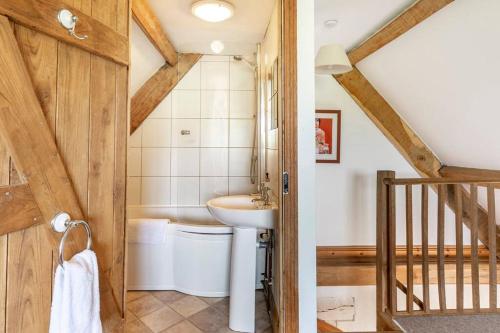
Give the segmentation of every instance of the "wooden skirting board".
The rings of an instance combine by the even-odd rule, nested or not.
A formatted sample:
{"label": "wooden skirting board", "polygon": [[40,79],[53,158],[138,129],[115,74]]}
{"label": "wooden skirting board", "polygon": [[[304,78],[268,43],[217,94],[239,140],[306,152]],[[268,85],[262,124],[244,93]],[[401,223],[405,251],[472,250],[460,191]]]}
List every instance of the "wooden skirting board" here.
{"label": "wooden skirting board", "polygon": [[[317,286],[351,286],[376,285],[376,274],[375,270],[376,262],[376,253],[375,246],[362,246],[358,247],[317,247]],[[455,283],[455,252],[454,247],[449,246],[445,248],[446,257],[445,272],[446,283]],[[487,248],[481,247],[479,251],[480,261],[480,284],[489,284],[488,253]],[[414,262],[414,282],[417,284],[422,282],[421,248],[417,246],[414,250],[415,259]],[[437,268],[434,263],[437,261],[436,248],[430,248],[429,252],[430,270],[430,283],[437,284]],[[465,283],[471,283],[470,256],[470,247],[464,247],[464,279]],[[406,268],[402,266],[397,268],[397,276],[400,281],[405,283],[406,279]],[[403,263],[405,259],[406,251],[405,247],[398,247],[397,252],[397,258]],[[496,271],[500,272],[500,265]]]}

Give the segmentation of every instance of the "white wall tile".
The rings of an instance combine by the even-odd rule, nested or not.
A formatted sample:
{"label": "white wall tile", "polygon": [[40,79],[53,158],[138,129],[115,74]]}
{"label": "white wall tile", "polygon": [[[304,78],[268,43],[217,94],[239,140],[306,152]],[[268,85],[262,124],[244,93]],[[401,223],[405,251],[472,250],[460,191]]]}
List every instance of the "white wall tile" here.
{"label": "white wall tile", "polygon": [[252,148],[229,148],[229,176],[250,176],[250,165],[252,153]]}
{"label": "white wall tile", "polygon": [[170,93],[164,98],[156,108],[148,117],[148,119],[159,118],[171,118],[172,112],[172,93]]}
{"label": "white wall tile", "polygon": [[228,62],[230,58],[230,56],[212,55],[203,55],[200,60],[202,62]]}
{"label": "white wall tile", "polygon": [[228,176],[228,148],[201,148],[200,163],[200,176]]}
{"label": "white wall tile", "polygon": [[255,121],[250,119],[230,119],[230,147],[252,147],[254,139],[254,125]]}
{"label": "white wall tile", "polygon": [[246,194],[255,193],[257,189],[257,188],[256,184],[251,184],[250,179],[250,177],[229,177],[229,195],[235,195]]}
{"label": "white wall tile", "polygon": [[[200,119],[172,119],[172,147],[200,147]],[[182,135],[181,132],[183,130],[187,130],[191,133],[187,135]]]}
{"label": "white wall tile", "polygon": [[236,61],[232,60],[230,63],[230,90],[255,90],[255,80],[254,71],[242,61]]}
{"label": "white wall tile", "polygon": [[170,148],[142,148],[142,176],[170,176]]}
{"label": "white wall tile", "polygon": [[229,135],[228,126],[228,119],[201,119],[201,147],[228,147],[228,133]]}
{"label": "white wall tile", "polygon": [[200,118],[200,90],[175,90],[172,94],[172,118]]}
{"label": "white wall tile", "polygon": [[127,180],[127,204],[130,205],[139,205],[141,202],[141,177],[128,177]]}
{"label": "white wall tile", "polygon": [[205,205],[207,201],[213,198],[224,196],[228,195],[228,177],[200,177],[200,205]]}
{"label": "white wall tile", "polygon": [[230,118],[254,118],[256,114],[256,108],[255,91],[230,91]]}
{"label": "white wall tile", "polygon": [[141,192],[141,205],[170,205],[170,177],[142,177]]}
{"label": "white wall tile", "polygon": [[136,148],[138,147],[142,147],[142,126],[140,126],[129,136],[128,145],[128,147],[132,148],[132,147]]}
{"label": "white wall tile", "polygon": [[206,90],[224,90],[229,89],[229,62],[201,62],[201,89]]}
{"label": "white wall tile", "polygon": [[199,205],[199,177],[171,177],[171,205]]}
{"label": "white wall tile", "polygon": [[201,118],[229,118],[229,90],[201,90]]}
{"label": "white wall tile", "polygon": [[142,147],[169,147],[171,143],[171,119],[146,119],[142,126]]}
{"label": "white wall tile", "polygon": [[193,66],[186,74],[177,85],[175,89],[175,90],[190,89],[200,89],[200,77],[201,69],[200,62],[199,62]]}
{"label": "white wall tile", "polygon": [[199,176],[200,150],[199,148],[172,148],[172,158],[171,162],[172,172],[172,176]]}
{"label": "white wall tile", "polygon": [[127,162],[127,175],[130,176],[141,176],[141,148],[130,148],[128,149]]}

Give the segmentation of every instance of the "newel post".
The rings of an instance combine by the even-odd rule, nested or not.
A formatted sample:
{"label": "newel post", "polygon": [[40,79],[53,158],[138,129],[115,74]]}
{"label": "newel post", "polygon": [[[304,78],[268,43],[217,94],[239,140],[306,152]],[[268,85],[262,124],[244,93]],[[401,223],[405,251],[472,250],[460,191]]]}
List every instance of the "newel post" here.
{"label": "newel post", "polygon": [[391,186],[386,184],[386,180],[395,178],[395,171],[377,171],[377,213],[376,236],[376,249],[377,253],[376,268],[377,324],[377,330],[381,331],[386,329],[385,320],[380,320],[387,311],[391,312],[391,298],[389,285],[390,281],[390,267],[388,262],[390,253],[389,248],[389,242],[390,226],[389,219],[391,206],[393,206],[393,195],[391,195]]}

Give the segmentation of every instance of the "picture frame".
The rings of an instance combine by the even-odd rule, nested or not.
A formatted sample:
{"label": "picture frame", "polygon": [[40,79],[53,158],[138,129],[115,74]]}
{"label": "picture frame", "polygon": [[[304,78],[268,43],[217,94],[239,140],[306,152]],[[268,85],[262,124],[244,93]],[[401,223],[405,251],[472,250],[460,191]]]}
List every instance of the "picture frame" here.
{"label": "picture frame", "polygon": [[316,110],[315,125],[316,159],[316,163],[340,163],[341,133],[341,110]]}

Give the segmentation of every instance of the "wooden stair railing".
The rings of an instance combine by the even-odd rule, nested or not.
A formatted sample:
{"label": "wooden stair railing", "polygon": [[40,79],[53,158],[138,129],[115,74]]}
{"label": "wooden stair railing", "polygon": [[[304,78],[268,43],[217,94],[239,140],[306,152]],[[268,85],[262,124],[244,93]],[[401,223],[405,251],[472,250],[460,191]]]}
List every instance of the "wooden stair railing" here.
{"label": "wooden stair railing", "polygon": [[[495,211],[495,190],[500,184],[500,177],[492,178],[432,178],[396,179],[394,171],[379,171],[377,191],[377,310],[378,318],[382,313],[393,318],[410,315],[481,313],[498,311],[497,300],[497,229]],[[455,308],[447,308],[447,297],[445,271],[445,251],[445,210],[449,186],[454,189],[455,219],[455,238],[456,296],[457,302]],[[482,309],[480,304],[479,271],[480,259],[478,231],[478,211],[482,208],[478,201],[478,190],[481,186],[486,189],[488,221],[488,247],[489,283],[489,306]],[[437,187],[437,290],[439,301],[439,309],[430,309],[429,275],[429,199],[428,186]],[[472,308],[464,309],[464,257],[463,226],[464,194],[469,197],[469,214],[471,234],[471,257],[470,264],[472,292]],[[414,295],[415,278],[413,272],[415,263],[413,230],[420,226],[422,254],[419,263],[422,267],[422,301]],[[405,221],[398,223],[396,215],[396,187],[405,187]],[[397,230],[405,224],[406,261],[397,260],[396,249],[396,241]],[[413,213],[413,189],[418,186],[421,190],[421,221],[415,224]],[[399,281],[395,274],[397,266],[406,268],[406,285]],[[398,306],[397,288],[406,293],[406,303],[403,310]],[[383,329],[384,322],[378,321],[378,329]],[[414,302],[419,306],[419,310],[414,309]]]}
{"label": "wooden stair railing", "polygon": [[317,323],[318,333],[330,333],[341,332],[343,331],[334,326],[330,324],[325,321],[318,319],[317,318]]}

